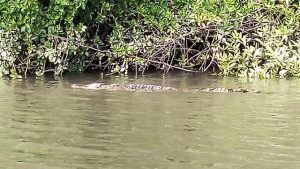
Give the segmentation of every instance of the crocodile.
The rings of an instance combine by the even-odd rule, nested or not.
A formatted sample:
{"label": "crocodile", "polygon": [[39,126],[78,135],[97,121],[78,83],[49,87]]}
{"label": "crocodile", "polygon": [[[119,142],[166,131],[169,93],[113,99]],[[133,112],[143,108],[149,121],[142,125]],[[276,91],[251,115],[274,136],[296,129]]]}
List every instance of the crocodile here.
{"label": "crocodile", "polygon": [[212,88],[192,89],[179,89],[172,87],[156,85],[146,84],[114,84],[96,83],[92,83],[90,84],[84,84],[86,85],[78,84],[73,84],[72,83],[71,88],[77,89],[96,90],[118,90],[137,91],[170,91],[174,90],[181,91],[198,91],[205,92],[224,93],[260,93],[260,91],[256,90],[249,89],[243,88]]}

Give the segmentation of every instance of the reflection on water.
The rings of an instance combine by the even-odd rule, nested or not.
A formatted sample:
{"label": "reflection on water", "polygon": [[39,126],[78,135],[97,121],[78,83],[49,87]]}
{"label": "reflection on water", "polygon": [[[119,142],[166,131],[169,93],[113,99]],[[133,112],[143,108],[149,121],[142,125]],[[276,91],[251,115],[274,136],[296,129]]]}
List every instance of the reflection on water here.
{"label": "reflection on water", "polygon": [[74,90],[69,88],[69,83],[78,82],[87,83],[100,79],[96,77],[80,77],[68,76],[59,81],[29,79],[25,81],[0,80],[0,163],[2,168],[73,169],[92,169],[96,168],[131,169],[164,169],[169,168],[180,169],[184,168],[193,169],[205,168],[218,169],[224,169],[243,168],[247,169],[260,168],[270,169],[277,168],[294,169],[300,166],[300,107],[299,103],[300,97],[299,80],[283,80],[263,81],[246,83],[238,79],[228,78],[215,78],[190,74],[178,74],[163,78],[157,75],[141,78],[137,80],[128,78],[103,78],[104,82],[135,82],[168,85],[180,88],[200,88],[205,86],[246,87],[263,90],[262,94],[206,93],[171,91],[167,92],[158,92],[90,91]]}

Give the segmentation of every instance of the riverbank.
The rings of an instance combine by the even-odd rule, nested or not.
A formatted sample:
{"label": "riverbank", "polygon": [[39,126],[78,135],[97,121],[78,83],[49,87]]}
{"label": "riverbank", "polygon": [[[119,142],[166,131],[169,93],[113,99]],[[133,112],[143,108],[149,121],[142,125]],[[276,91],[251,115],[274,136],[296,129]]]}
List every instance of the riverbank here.
{"label": "riverbank", "polygon": [[259,78],[284,77],[291,76],[300,77],[300,12],[298,3],[284,4],[276,4],[266,0],[258,2],[245,2],[230,0],[217,1],[179,0],[156,2],[144,0],[138,2],[131,0],[119,2],[93,2],[85,0],[80,0],[75,2],[67,0],[53,2],[49,1],[31,1],[27,0],[20,2],[8,0],[4,2],[0,10],[0,55],[0,76],[7,76],[16,77],[21,75],[25,77],[29,74],[43,75],[48,72],[53,72],[57,77],[65,72],[95,70],[104,71],[113,74],[133,72],[137,74],[143,74],[150,70],[157,70],[167,73],[171,70],[180,70],[190,72],[204,72],[208,70],[214,70],[222,75],[229,75]]}

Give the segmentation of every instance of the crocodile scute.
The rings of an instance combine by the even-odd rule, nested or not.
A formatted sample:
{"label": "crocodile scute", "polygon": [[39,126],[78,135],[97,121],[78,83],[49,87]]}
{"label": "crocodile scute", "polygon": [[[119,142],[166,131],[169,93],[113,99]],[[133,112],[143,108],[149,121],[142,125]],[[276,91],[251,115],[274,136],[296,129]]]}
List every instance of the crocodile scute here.
{"label": "crocodile scute", "polygon": [[219,93],[260,93],[260,91],[256,90],[249,89],[243,88],[203,88],[199,90],[197,89],[184,89],[180,90],[173,87],[164,86],[148,84],[114,84],[96,83],[92,83],[90,84],[83,85],[79,84],[73,84],[72,83],[71,88],[79,89],[94,90],[119,90],[138,91],[168,91],[172,90],[185,91],[198,91],[202,92]]}
{"label": "crocodile scute", "polygon": [[114,84],[96,83],[90,83],[92,84],[81,85],[77,84],[73,84],[72,83],[71,88],[79,89],[96,90],[121,90],[138,91],[161,91],[176,90],[175,88],[171,87],[166,87],[157,85],[145,84]]}
{"label": "crocodile scute", "polygon": [[222,93],[220,92],[231,93],[260,93],[260,91],[256,90],[249,89],[243,88],[203,88],[199,91],[206,92],[215,92]]}

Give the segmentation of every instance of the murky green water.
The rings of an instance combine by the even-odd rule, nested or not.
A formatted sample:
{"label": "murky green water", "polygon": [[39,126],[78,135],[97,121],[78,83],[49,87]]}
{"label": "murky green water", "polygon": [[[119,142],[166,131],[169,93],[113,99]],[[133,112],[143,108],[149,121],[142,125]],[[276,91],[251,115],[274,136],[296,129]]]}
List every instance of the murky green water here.
{"label": "murky green water", "polygon": [[150,76],[136,80],[142,83],[147,83],[168,85],[180,88],[197,88],[214,86],[223,87],[245,87],[258,89],[264,92],[260,94],[206,93],[181,92],[177,91],[148,93],[119,91],[86,91],[70,89],[69,84],[75,82],[89,83],[101,80],[107,82],[137,82],[133,79],[123,77],[117,78],[101,78],[89,75],[89,79],[83,75],[66,76],[63,80],[57,81],[50,79],[39,80],[29,79],[25,81],[11,80],[0,80],[0,168],[11,169],[138,169],[254,169],[262,168],[267,169],[295,169],[300,167],[300,80],[280,80],[251,82],[247,83],[241,80],[232,78],[218,78],[188,74],[170,75],[164,78],[158,75]]}

